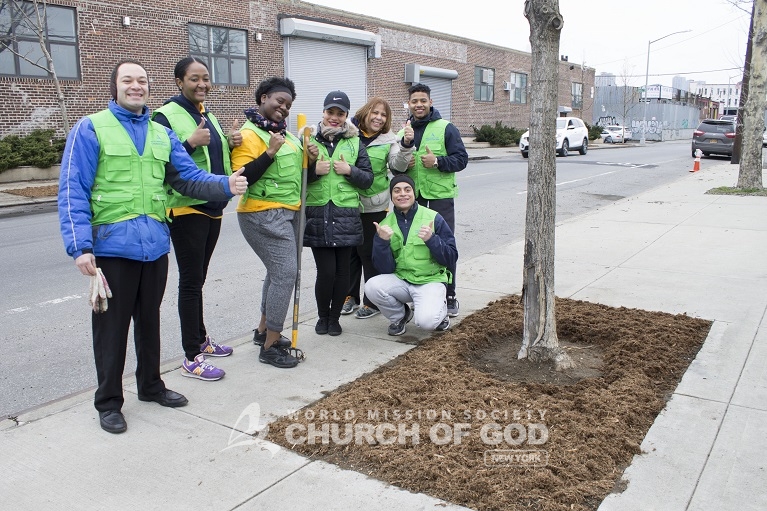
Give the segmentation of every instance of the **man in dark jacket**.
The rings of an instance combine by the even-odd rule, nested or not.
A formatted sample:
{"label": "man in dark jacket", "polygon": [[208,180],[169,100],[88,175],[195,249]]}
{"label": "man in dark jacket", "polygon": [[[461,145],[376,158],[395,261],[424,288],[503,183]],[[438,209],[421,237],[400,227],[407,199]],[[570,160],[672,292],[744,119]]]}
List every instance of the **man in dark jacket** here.
{"label": "man in dark jacket", "polygon": [[[414,181],[401,173],[392,179],[390,185],[391,197],[394,209],[380,224],[375,223],[377,232],[373,242],[373,263],[381,274],[370,279],[366,284],[366,294],[391,323],[388,329],[389,335],[398,336],[405,333],[407,323],[415,316],[415,324],[426,330],[446,331],[450,324],[446,302],[446,285],[452,280],[448,267],[454,267],[458,256],[455,240],[450,228],[439,213],[415,202]],[[409,301],[414,304],[414,311],[408,305]]]}
{"label": "man in dark jacket", "polygon": [[[414,135],[413,144],[417,147],[406,174],[413,179],[417,203],[440,213],[454,234],[455,220],[454,199],[458,190],[456,182],[455,173],[465,169],[468,163],[468,155],[457,128],[451,123],[443,119],[438,111],[434,108],[430,95],[430,87],[417,82],[408,89],[409,97],[408,104],[411,115],[402,134],[412,128]],[[454,280],[447,286],[447,308],[450,318],[459,315],[459,306],[455,290],[456,266],[448,266]]]}

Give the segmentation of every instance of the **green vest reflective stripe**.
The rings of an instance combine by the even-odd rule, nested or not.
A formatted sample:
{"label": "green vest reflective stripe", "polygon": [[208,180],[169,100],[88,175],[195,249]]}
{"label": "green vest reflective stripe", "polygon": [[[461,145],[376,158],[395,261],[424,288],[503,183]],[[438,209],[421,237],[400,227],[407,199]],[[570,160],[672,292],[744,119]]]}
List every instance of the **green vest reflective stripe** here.
{"label": "green vest reflective stripe", "polygon": [[[285,132],[286,141],[276,153],[274,160],[260,179],[251,185],[242,200],[251,199],[274,202],[294,206],[300,203],[303,159],[303,153],[300,140],[289,132]],[[250,130],[257,134],[268,148],[271,136],[269,132],[258,127],[248,120],[242,127],[242,130]]]}
{"label": "green vest reflective stripe", "polygon": [[367,197],[372,197],[389,188],[388,165],[388,158],[391,144],[382,144],[380,145],[370,145],[366,148],[372,167],[374,178],[373,184],[367,189],[359,191],[360,195]]}
{"label": "green vest reflective stripe", "polygon": [[107,109],[95,114],[88,116],[94,127],[100,147],[97,170],[91,193],[92,225],[109,224],[145,215],[162,222],[166,220],[166,196],[163,186],[165,178],[165,165],[170,161],[171,143],[165,127],[153,121],[149,121],[143,153],[140,157],[128,133],[113,114]]}
{"label": "green vest reflective stripe", "polygon": [[391,226],[393,234],[390,240],[390,246],[396,263],[395,274],[398,278],[417,285],[435,282],[447,283],[450,279],[448,269],[436,261],[424,241],[417,236],[421,226],[430,224],[436,218],[436,212],[423,206],[419,206],[414,217],[408,234],[407,243],[403,244],[403,234],[399,227],[395,213],[390,214],[379,224]]}
{"label": "green vest reflective stripe", "polygon": [[[457,196],[457,186],[455,180],[455,172],[442,172],[436,168],[427,168],[423,166],[420,157],[426,154],[426,146],[436,156],[447,156],[445,140],[445,130],[449,122],[443,119],[438,119],[427,124],[424,131],[418,150],[414,152],[415,166],[405,173],[414,180],[417,197],[433,199],[453,198]],[[404,135],[404,129],[399,132],[400,137]]]}
{"label": "green vest reflective stripe", "polygon": [[355,164],[358,155],[359,137],[341,139],[336,145],[332,158],[328,154],[327,148],[312,137],[319,150],[318,160],[323,157],[331,162],[331,168],[329,174],[321,176],[315,181],[307,185],[307,206],[322,206],[331,201],[338,207],[359,207],[359,189],[350,183],[345,176],[337,174],[333,169],[333,163],[340,160],[342,154],[346,162],[351,165]]}
{"label": "green vest reflective stripe", "polygon": [[[163,113],[180,141],[184,142],[192,135],[197,128],[198,124],[185,108],[174,102],[170,102],[155,110],[152,114],[153,119],[157,113]],[[166,202],[166,207],[173,208],[205,203],[206,201],[183,196],[166,184],[165,188],[168,198]],[[231,168],[228,141],[213,113],[208,112],[208,117],[215,128],[222,142],[223,164],[226,175],[231,175]],[[190,155],[198,167],[209,172],[211,167],[208,146],[198,146]]]}

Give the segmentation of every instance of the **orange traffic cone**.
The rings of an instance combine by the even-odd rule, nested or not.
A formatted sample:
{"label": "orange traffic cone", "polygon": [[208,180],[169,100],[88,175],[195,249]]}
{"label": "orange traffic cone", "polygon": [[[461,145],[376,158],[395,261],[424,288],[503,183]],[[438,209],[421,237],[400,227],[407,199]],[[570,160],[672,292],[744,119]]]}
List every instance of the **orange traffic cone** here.
{"label": "orange traffic cone", "polygon": [[701,152],[699,148],[695,153],[696,155],[693,168],[690,172],[696,172],[700,170],[700,169]]}

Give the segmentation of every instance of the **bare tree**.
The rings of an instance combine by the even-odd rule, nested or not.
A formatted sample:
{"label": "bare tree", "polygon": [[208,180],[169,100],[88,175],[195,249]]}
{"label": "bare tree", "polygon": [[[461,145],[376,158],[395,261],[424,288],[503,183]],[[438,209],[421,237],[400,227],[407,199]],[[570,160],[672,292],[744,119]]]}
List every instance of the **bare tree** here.
{"label": "bare tree", "polygon": [[620,94],[620,103],[622,119],[621,125],[632,127],[628,117],[632,110],[638,106],[640,95],[638,89],[630,84],[633,70],[633,66],[629,66],[628,59],[623,64],[619,77],[622,90]]}
{"label": "bare tree", "polygon": [[[56,72],[54,62],[47,44],[47,0],[0,0],[0,16],[5,10],[10,21],[7,27],[3,27],[3,32],[0,39],[0,52],[8,51],[36,67],[46,72],[53,82],[62,120],[62,127],[66,137],[70,128],[67,111],[66,100],[60,81]],[[29,33],[36,37],[43,57],[42,62],[33,55],[18,51],[18,33],[21,31]]]}
{"label": "bare tree", "polygon": [[527,358],[535,362],[551,360],[559,371],[573,366],[572,359],[560,348],[556,331],[554,275],[555,249],[556,177],[556,121],[558,90],[558,63],[560,32],[563,25],[563,19],[559,11],[558,0],[525,0],[525,13],[530,25],[530,39],[532,51],[532,64],[530,98],[530,157],[528,161],[528,180],[522,298],[524,305],[524,330],[522,346],[518,354],[519,359]]}
{"label": "bare tree", "polygon": [[747,62],[748,74],[748,91],[744,102],[741,106],[739,118],[742,119],[742,135],[741,156],[737,186],[739,188],[762,188],[762,133],[764,129],[764,112],[767,100],[767,0],[754,0],[749,38],[750,57]]}

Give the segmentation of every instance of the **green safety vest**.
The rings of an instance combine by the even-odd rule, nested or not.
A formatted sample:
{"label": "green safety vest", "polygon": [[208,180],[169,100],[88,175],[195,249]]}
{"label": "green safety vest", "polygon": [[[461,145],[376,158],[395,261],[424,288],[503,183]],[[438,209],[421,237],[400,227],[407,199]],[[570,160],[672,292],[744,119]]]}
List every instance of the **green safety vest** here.
{"label": "green safety vest", "polygon": [[[276,154],[274,160],[260,179],[250,185],[246,194],[241,200],[253,199],[274,202],[294,206],[300,203],[302,174],[303,154],[300,140],[289,132],[285,132],[286,142],[280,148]],[[260,137],[267,147],[271,138],[271,133],[258,127],[248,120],[242,127],[242,130],[250,130]]]}
{"label": "green safety vest", "polygon": [[98,159],[98,166],[91,193],[90,203],[93,215],[91,221],[92,225],[110,224],[146,215],[162,222],[166,222],[166,196],[163,186],[165,178],[165,165],[170,161],[171,143],[165,127],[153,121],[149,121],[143,153],[140,157],[128,133],[110,110],[104,110],[88,116],[93,124],[100,148]]}
{"label": "green safety vest", "polygon": [[[152,113],[152,119],[158,113],[164,114],[179,140],[183,142],[190,137],[197,128],[198,124],[185,108],[177,103],[171,102],[164,105]],[[166,184],[165,189],[169,197],[166,203],[166,208],[173,208],[182,207],[205,203],[206,201],[185,196],[179,193]],[[231,175],[231,166],[227,139],[214,115],[208,112],[208,117],[215,128],[222,142],[223,164],[226,175]],[[211,167],[208,146],[198,146],[190,155],[198,168],[210,172]]]}
{"label": "green safety vest", "polygon": [[[443,119],[438,119],[427,124],[423,134],[420,146],[414,154],[415,165],[405,173],[414,180],[416,196],[431,199],[453,198],[457,196],[457,186],[455,180],[455,172],[442,172],[436,168],[427,168],[423,166],[420,157],[426,154],[426,145],[435,156],[447,156],[445,140],[445,130],[449,122]],[[398,134],[401,138],[404,134],[404,129]]]}
{"label": "green safety vest", "polygon": [[389,188],[388,165],[388,157],[391,144],[383,144],[379,145],[370,145],[366,148],[372,167],[374,178],[373,184],[368,189],[360,190],[359,194],[369,198],[377,195]]}
{"label": "green safety vest", "polygon": [[[358,137],[340,139],[336,145],[332,158],[328,154],[327,148],[319,142],[315,142],[319,150],[318,161],[323,157],[331,162],[331,169],[327,175],[319,176],[319,179],[307,185],[307,206],[322,206],[331,201],[338,207],[359,207],[359,189],[350,183],[345,176],[337,174],[333,169],[333,163],[340,160],[341,155],[344,155],[345,161],[351,165],[355,163],[358,155],[359,141]],[[317,140],[312,136],[312,140]]]}
{"label": "green safety vest", "polygon": [[417,285],[435,282],[447,283],[452,280],[449,272],[445,266],[439,264],[433,257],[427,244],[417,235],[421,226],[430,224],[436,217],[436,211],[430,209],[423,206],[418,206],[409,231],[407,242],[403,244],[403,235],[397,221],[396,213],[389,213],[379,225],[387,225],[392,228],[393,234],[390,240],[390,246],[396,263],[395,274],[398,278]]}

